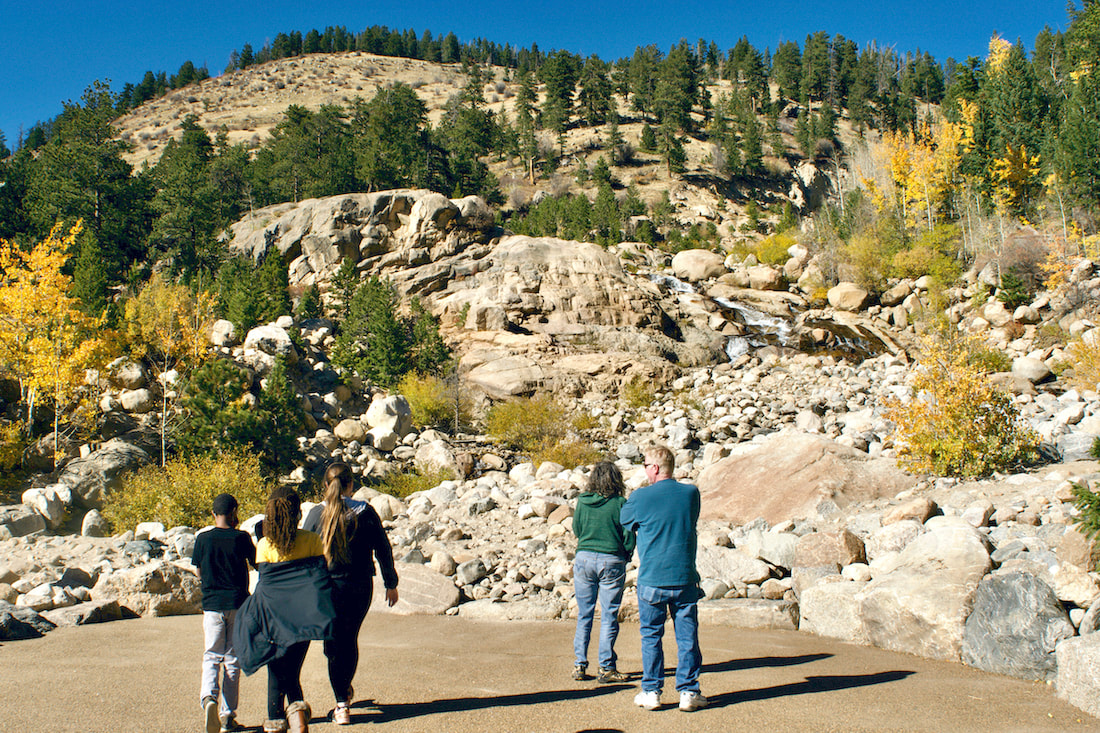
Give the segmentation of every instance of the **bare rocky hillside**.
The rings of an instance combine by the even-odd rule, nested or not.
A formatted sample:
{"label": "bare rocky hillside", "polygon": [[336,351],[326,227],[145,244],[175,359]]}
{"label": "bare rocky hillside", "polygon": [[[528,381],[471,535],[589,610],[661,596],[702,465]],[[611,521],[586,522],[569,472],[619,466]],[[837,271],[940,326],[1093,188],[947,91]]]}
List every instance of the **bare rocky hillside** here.
{"label": "bare rocky hillside", "polygon": [[[180,137],[180,123],[191,113],[212,136],[225,129],[230,143],[259,149],[291,104],[315,110],[324,105],[350,106],[357,97],[368,100],[381,88],[401,82],[412,87],[425,104],[431,124],[438,124],[448,100],[462,91],[468,79],[458,64],[444,64],[354,52],[286,58],[205,80],[144,104],[115,122],[121,139],[133,146],[126,158],[136,168],[155,164],[170,139]],[[781,116],[778,125],[788,153],[778,156],[765,144],[765,173],[748,181],[733,180],[715,175],[713,146],[702,136],[685,138],[686,168],[682,175],[669,175],[658,155],[642,152],[639,143],[645,122],[616,94],[622,137],[635,150],[628,164],[614,168],[614,176],[623,189],[635,185],[646,204],[655,204],[667,190],[679,221],[685,227],[714,223],[726,243],[759,238],[759,233],[742,231],[748,219],[744,209],[749,200],[778,209],[788,200],[805,209],[817,203],[834,187],[831,180],[845,172],[834,160],[814,165],[797,157],[793,117]],[[581,163],[591,170],[600,156],[608,156],[602,142],[607,138],[606,126],[573,126],[565,133],[559,169],[548,178],[528,181],[521,160],[489,160],[506,198],[505,209],[527,205],[540,192],[556,194],[583,190],[574,180]],[[514,102],[518,87],[511,69],[494,66],[486,80],[484,92],[488,110],[514,118]],[[841,150],[854,150],[861,141],[844,119],[837,124]],[[557,151],[559,140],[552,131],[539,131],[540,148]],[[721,79],[707,86],[714,100],[730,89],[730,82]],[[593,198],[596,190],[594,184],[584,189]]]}

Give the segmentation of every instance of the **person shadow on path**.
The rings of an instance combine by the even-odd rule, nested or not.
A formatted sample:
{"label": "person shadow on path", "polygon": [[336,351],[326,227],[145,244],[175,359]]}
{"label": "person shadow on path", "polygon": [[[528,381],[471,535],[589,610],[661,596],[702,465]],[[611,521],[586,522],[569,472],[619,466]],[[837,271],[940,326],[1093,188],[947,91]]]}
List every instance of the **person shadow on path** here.
{"label": "person shadow on path", "polygon": [[357,701],[351,706],[355,710],[377,712],[369,715],[366,720],[353,720],[353,722],[366,722],[383,723],[433,714],[464,712],[489,708],[551,703],[590,698],[613,694],[622,690],[633,689],[633,685],[619,684],[584,689],[544,691],[484,697],[463,697],[411,703],[379,704],[372,700]]}

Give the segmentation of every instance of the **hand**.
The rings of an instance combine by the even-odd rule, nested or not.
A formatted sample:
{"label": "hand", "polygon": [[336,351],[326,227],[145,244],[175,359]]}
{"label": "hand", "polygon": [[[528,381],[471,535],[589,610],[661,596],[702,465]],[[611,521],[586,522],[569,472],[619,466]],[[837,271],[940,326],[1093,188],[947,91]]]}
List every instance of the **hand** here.
{"label": "hand", "polygon": [[398,590],[395,588],[390,589],[386,589],[385,594],[386,600],[389,607],[393,606],[398,602],[399,598]]}

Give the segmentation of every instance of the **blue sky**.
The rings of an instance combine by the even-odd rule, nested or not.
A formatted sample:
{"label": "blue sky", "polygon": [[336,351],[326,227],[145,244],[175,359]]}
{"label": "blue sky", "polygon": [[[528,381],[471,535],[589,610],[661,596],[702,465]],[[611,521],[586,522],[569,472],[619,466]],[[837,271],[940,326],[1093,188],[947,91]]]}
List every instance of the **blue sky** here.
{"label": "blue sky", "polygon": [[116,92],[126,82],[138,83],[146,70],[174,72],[188,59],[218,75],[233,51],[249,41],[256,50],[280,32],[343,25],[353,33],[373,24],[438,34],[454,31],[462,42],[479,37],[519,47],[537,43],[542,50],[559,48],[612,60],[632,54],[635,47],[653,43],[665,50],[681,38],[714,40],[725,52],[744,34],[757,48],[774,47],[783,40],[803,42],[807,34],[821,30],[844,35],[862,46],[872,40],[900,51],[922,49],[941,62],[948,57],[984,56],[989,38],[995,32],[1012,41],[1019,39],[1030,49],[1037,33],[1045,26],[1064,31],[1068,26],[1065,0],[979,2],[890,0],[875,3],[838,0],[824,3],[784,0],[727,1],[707,0],[608,2],[565,0],[549,3],[484,0],[474,3],[440,2],[436,0],[327,0],[322,3],[283,0],[223,1],[204,4],[127,0],[30,3],[23,0],[0,0],[0,28],[4,30],[0,51],[0,128],[13,148],[21,130],[57,114],[65,100],[77,100],[93,80],[110,79]]}

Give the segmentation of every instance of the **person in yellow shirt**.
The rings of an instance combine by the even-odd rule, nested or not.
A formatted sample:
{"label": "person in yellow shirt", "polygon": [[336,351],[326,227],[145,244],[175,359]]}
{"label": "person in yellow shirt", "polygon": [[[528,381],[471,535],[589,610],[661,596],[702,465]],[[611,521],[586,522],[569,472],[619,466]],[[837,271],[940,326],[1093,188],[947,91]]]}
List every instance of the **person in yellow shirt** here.
{"label": "person in yellow shirt", "polygon": [[262,538],[255,549],[259,580],[255,590],[238,612],[235,633],[242,640],[240,658],[242,671],[251,674],[266,664],[268,668],[267,718],[263,727],[264,733],[306,733],[311,715],[310,707],[303,699],[300,675],[310,640],[329,640],[333,638],[334,601],[333,584],[326,567],[321,539],[316,533],[298,529],[301,512],[301,499],[294,490],[281,486],[273,490],[266,504]]}

